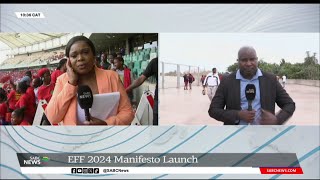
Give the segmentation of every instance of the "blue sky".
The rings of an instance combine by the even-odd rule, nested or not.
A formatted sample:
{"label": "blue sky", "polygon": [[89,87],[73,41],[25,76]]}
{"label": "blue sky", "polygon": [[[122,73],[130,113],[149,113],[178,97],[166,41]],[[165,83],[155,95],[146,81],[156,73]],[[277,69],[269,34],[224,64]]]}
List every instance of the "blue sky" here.
{"label": "blue sky", "polygon": [[212,67],[217,67],[219,72],[224,72],[228,66],[236,62],[238,50],[244,45],[248,45],[255,48],[259,59],[261,58],[270,63],[279,63],[283,57],[287,62],[297,63],[295,62],[303,62],[306,55],[306,51],[310,51],[311,56],[315,51],[318,61],[319,59],[319,33],[159,33],[159,55],[160,61],[198,66],[207,70],[212,69]]}

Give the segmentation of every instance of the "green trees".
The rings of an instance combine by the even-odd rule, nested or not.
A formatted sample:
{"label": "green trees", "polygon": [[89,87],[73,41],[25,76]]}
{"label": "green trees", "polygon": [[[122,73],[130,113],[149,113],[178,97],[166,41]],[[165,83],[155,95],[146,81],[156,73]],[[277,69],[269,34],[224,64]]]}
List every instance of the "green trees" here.
{"label": "green trees", "polygon": [[238,68],[238,63],[233,63],[235,64],[230,65],[227,69],[228,72],[233,73],[231,72],[236,72]]}
{"label": "green trees", "polygon": [[[309,51],[306,51],[306,56],[304,60],[304,63],[294,63],[296,64],[289,63],[284,59],[280,60],[279,64],[273,63],[269,63],[261,59],[258,62],[258,67],[263,71],[272,73],[281,77],[281,76],[285,74],[289,79],[304,79],[319,80],[320,78],[320,66],[318,63],[318,59],[316,59],[316,54],[314,53],[311,57]],[[231,65],[226,69],[230,72],[235,72],[238,68],[238,63],[235,63]]]}
{"label": "green trees", "polygon": [[305,72],[304,71],[306,79],[315,79],[319,80],[320,78],[320,72],[319,74],[320,64],[319,66],[318,61],[315,56],[316,54],[317,53],[312,54],[314,55],[312,56],[309,55],[309,51],[306,52],[307,56],[305,59],[303,64]]}

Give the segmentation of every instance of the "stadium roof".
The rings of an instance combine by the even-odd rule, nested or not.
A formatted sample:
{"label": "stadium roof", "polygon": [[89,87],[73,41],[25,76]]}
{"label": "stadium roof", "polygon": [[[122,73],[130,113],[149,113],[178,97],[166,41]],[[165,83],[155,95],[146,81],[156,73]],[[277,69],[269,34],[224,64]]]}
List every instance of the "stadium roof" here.
{"label": "stadium roof", "polygon": [[105,47],[110,46],[119,42],[120,41],[126,40],[126,39],[136,35],[138,34],[130,33],[132,34],[124,33],[92,33],[90,37],[90,39],[95,45],[97,50],[105,49]]}
{"label": "stadium roof", "polygon": [[68,33],[0,33],[0,41],[7,45],[10,49],[18,48],[28,46],[39,43],[43,42],[60,37]]}
{"label": "stadium roof", "polygon": [[128,38],[129,38],[141,35],[142,36],[155,34],[157,33],[143,33],[145,34],[137,33],[92,33],[89,38],[95,45],[97,51],[106,50],[108,46],[111,46],[116,44],[122,41],[124,41]]}

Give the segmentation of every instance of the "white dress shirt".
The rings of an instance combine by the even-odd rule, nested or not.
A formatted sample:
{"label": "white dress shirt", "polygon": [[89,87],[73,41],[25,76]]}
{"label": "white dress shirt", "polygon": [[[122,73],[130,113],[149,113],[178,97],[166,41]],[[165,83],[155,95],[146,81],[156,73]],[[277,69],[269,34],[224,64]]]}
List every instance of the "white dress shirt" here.
{"label": "white dress shirt", "polygon": [[213,74],[212,72],[208,74],[205,79],[203,83],[204,87],[205,85],[212,86],[218,86],[220,84],[220,80],[218,74],[218,73]]}

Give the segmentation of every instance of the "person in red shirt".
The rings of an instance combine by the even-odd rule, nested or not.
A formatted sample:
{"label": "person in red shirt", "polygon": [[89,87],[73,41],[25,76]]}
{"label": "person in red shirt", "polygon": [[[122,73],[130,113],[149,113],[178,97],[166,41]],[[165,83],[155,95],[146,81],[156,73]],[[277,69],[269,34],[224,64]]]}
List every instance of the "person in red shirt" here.
{"label": "person in red shirt", "polygon": [[28,88],[28,85],[25,83],[27,82],[19,82],[17,91],[22,94],[19,100],[16,104],[16,109],[23,108],[25,108],[24,117],[25,121],[26,119],[31,125],[33,122],[33,121],[35,114],[36,110],[34,105],[30,97],[26,92]]}
{"label": "person in red shirt", "polygon": [[131,72],[129,68],[124,68],[124,61],[122,57],[115,57],[114,60],[115,71],[117,72],[124,86],[124,88],[126,88],[130,86],[131,85],[132,77]]}
{"label": "person in red shirt", "polygon": [[38,101],[42,100],[46,100],[48,104],[52,96],[54,88],[54,84],[51,83],[51,81],[50,70],[46,68],[43,68],[38,71],[38,75],[41,79],[43,82],[43,84],[39,87],[38,92]]}
{"label": "person in red shirt", "polygon": [[9,83],[5,83],[2,88],[6,91],[7,94],[10,84]]}
{"label": "person in red shirt", "polygon": [[7,103],[9,107],[9,112],[11,112],[17,108],[15,106],[16,104],[19,100],[21,96],[21,94],[17,92],[16,91],[16,87],[14,83],[12,81],[10,84],[9,90],[10,88],[10,91],[8,95],[7,96]]}
{"label": "person in red shirt", "polygon": [[[132,77],[133,77],[131,72],[129,68],[125,67],[124,66],[124,59],[121,57],[115,57],[114,60],[115,71],[117,72],[124,86],[124,88],[126,88],[130,86],[132,81],[133,81]],[[133,92],[131,92],[127,93],[128,96],[131,101],[131,102],[135,100],[134,97]]]}
{"label": "person in red shirt", "polygon": [[6,123],[5,119],[8,108],[6,102],[6,97],[7,99],[6,93],[4,89],[0,88],[0,124],[5,125]]}
{"label": "person in red shirt", "polygon": [[33,102],[33,106],[36,106],[36,99],[34,91],[34,88],[31,86],[28,85],[30,84],[29,80],[21,80],[21,82],[25,82],[28,86],[28,90],[27,88],[26,95],[27,93],[30,98],[30,101]]}
{"label": "person in red shirt", "polygon": [[18,109],[17,109],[12,112],[11,119],[11,124],[14,125],[27,126],[31,124],[26,120],[24,119],[25,109],[26,108],[20,108]]}
{"label": "person in red shirt", "polygon": [[36,103],[35,98],[34,88],[30,86],[29,86],[26,92],[30,97],[30,98],[34,105],[35,107],[35,101]]}
{"label": "person in red shirt", "polygon": [[67,59],[65,58],[64,58],[60,60],[59,63],[59,64],[56,70],[52,72],[51,77],[51,83],[55,85],[57,78],[61,75],[66,72],[67,69],[66,66]]}
{"label": "person in red shirt", "polygon": [[40,83],[40,79],[37,75],[32,81],[32,86],[34,90],[35,97],[36,107],[38,104],[38,88],[39,88],[41,84]]}
{"label": "person in red shirt", "polygon": [[190,73],[189,74],[188,79],[190,91],[192,88],[192,84],[195,80],[194,76]]}

